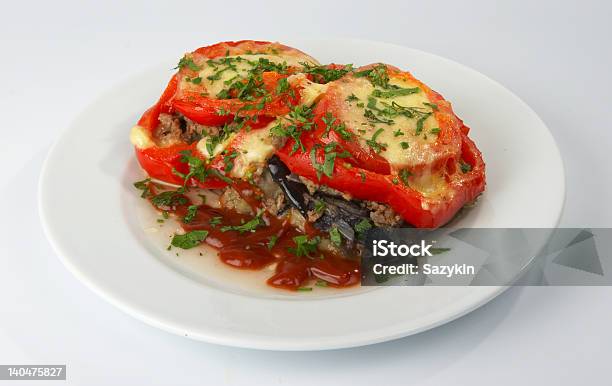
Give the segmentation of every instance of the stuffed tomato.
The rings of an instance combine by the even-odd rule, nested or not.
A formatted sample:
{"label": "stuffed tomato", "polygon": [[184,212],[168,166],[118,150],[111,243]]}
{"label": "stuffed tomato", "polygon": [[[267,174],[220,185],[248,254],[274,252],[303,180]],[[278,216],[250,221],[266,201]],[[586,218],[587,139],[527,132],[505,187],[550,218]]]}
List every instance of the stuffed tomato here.
{"label": "stuffed tomato", "polygon": [[189,249],[204,243],[218,249],[221,262],[238,269],[271,269],[268,285],[286,289],[312,289],[311,284],[343,288],[359,283],[359,263],[365,232],[375,227],[402,227],[436,228],[450,221],[461,208],[476,199],[485,189],[485,166],[482,155],[468,135],[469,129],[454,113],[448,101],[409,73],[382,63],[356,68],[349,64],[319,64],[314,58],[296,49],[277,43],[253,41],[217,43],[185,54],[157,103],[144,113],[130,135],[139,163],[149,176],[135,185],[162,215],[177,219],[181,230],[172,236],[170,248]]}

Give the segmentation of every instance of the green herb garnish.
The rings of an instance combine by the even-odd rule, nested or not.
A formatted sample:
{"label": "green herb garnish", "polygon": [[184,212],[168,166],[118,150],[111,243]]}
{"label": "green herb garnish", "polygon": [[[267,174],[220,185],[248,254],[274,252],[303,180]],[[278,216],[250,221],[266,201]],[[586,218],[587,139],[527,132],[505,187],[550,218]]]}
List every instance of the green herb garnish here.
{"label": "green herb garnish", "polygon": [[312,258],[312,254],[318,250],[318,245],[320,241],[320,237],[316,236],[311,239],[309,239],[307,235],[293,236],[293,240],[296,246],[295,249],[291,247],[287,249],[292,253],[299,257],[307,257]]}
{"label": "green herb garnish", "polygon": [[202,67],[197,65],[193,60],[192,58],[185,55],[180,59],[178,65],[174,68],[177,69],[182,69],[186,67],[193,71],[197,71],[201,70]]}
{"label": "green herb garnish", "polygon": [[341,246],[342,240],[342,236],[337,227],[334,227],[329,230],[329,234],[331,243],[337,247]]}
{"label": "green herb garnish", "polygon": [[145,178],[144,180],[138,181],[133,183],[133,186],[138,189],[142,191],[141,198],[146,198],[150,196],[151,194],[150,188],[149,184],[151,180],[150,178]]}
{"label": "green herb garnish", "polygon": [[221,224],[222,220],[222,217],[220,216],[215,216],[209,219],[209,223],[213,228],[217,225]]}
{"label": "green herb garnish", "polygon": [[236,231],[241,234],[247,232],[255,232],[256,228],[261,225],[265,224],[261,217],[261,215],[264,213],[262,212],[255,217],[249,221],[243,224],[239,225],[225,226],[221,227],[221,232],[232,231]]}
{"label": "green herb garnish", "polygon": [[357,77],[367,77],[373,85],[378,86],[382,88],[388,88],[389,77],[388,75],[386,66],[382,64],[379,64],[369,69],[357,72],[354,75]]}
{"label": "green herb garnish", "polygon": [[354,226],[355,231],[359,234],[362,234],[373,227],[369,220],[365,219],[364,219],[362,220]]}
{"label": "green herb garnish", "polygon": [[183,220],[184,223],[190,223],[195,217],[197,213],[198,207],[197,205],[191,205],[187,208],[187,212]]}
{"label": "green herb garnish", "polygon": [[206,238],[209,232],[205,230],[197,230],[189,232],[182,235],[174,235],[170,245],[184,249],[189,249],[194,247],[202,243]]}
{"label": "green herb garnish", "polygon": [[371,138],[366,140],[366,144],[372,148],[375,152],[379,153],[386,148],[387,144],[377,142],[377,139],[379,135],[383,132],[384,132],[384,129],[380,128],[372,135],[372,137]]}
{"label": "green herb garnish", "polygon": [[427,118],[432,114],[430,113],[425,113],[427,114],[423,114],[417,121],[415,135],[416,136],[420,135],[423,129],[424,123]]}
{"label": "green herb garnish", "polygon": [[467,173],[472,170],[472,166],[471,165],[467,163],[462,160],[460,162],[460,168],[463,174]]}
{"label": "green herb garnish", "polygon": [[275,246],[278,239],[278,236],[276,235],[271,235],[267,244],[268,251],[269,250],[270,250]]}
{"label": "green herb garnish", "polygon": [[372,92],[371,96],[382,98],[391,98],[399,96],[403,96],[417,93],[421,90],[417,87],[413,88],[401,88],[392,88],[388,90],[384,91],[376,89]]}
{"label": "green herb garnish", "polygon": [[358,101],[359,99],[358,97],[353,94],[352,94],[348,96],[345,100],[348,102]]}
{"label": "green herb garnish", "polygon": [[401,169],[399,173],[399,176],[404,185],[407,186],[409,185],[409,177],[413,175],[412,174],[409,170],[405,169]]}
{"label": "green herb garnish", "polygon": [[316,200],[314,206],[314,210],[316,213],[320,213],[325,210],[326,206],[327,205],[323,202],[319,200]]}
{"label": "green herb garnish", "polygon": [[155,206],[160,207],[172,207],[186,204],[188,201],[186,197],[181,194],[184,192],[182,189],[175,191],[166,191],[156,195],[151,199],[151,203]]}
{"label": "green herb garnish", "polygon": [[351,64],[346,65],[343,67],[338,69],[334,68],[330,68],[326,66],[322,66],[312,65],[308,63],[304,62],[300,63],[303,67],[302,72],[308,74],[317,75],[323,83],[327,83],[339,79],[349,72],[352,71],[353,67]]}

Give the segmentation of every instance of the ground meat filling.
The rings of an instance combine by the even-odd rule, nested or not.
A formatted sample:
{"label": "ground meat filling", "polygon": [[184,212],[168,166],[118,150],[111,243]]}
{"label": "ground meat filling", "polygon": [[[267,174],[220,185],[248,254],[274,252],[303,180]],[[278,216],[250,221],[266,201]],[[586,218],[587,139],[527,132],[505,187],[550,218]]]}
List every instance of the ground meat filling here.
{"label": "ground meat filling", "polygon": [[220,203],[222,207],[235,210],[237,212],[243,214],[248,214],[252,215],[254,214],[251,208],[245,200],[240,197],[239,193],[234,189],[228,186],[223,193],[220,198]]}
{"label": "ground meat filling", "polygon": [[[403,225],[403,220],[390,206],[376,202],[364,201],[360,203],[361,207],[370,211],[369,216],[376,226],[383,227],[397,227]],[[311,195],[313,195],[317,192],[322,192],[328,195],[340,197],[347,201],[351,201],[351,196],[325,186],[319,185],[308,179],[300,176],[297,179],[305,185]],[[321,211],[310,210],[307,214],[308,220],[311,222],[317,221],[322,215]]]}
{"label": "ground meat filling", "polygon": [[395,227],[401,225],[402,219],[392,208],[387,205],[374,202],[367,201],[363,203],[363,206],[370,210],[370,219],[374,222],[376,226],[383,227]]}
{"label": "ground meat filling", "polygon": [[198,141],[204,136],[218,135],[219,131],[219,127],[206,126],[196,123],[180,115],[173,115],[163,113],[159,115],[159,124],[154,132],[154,136],[157,140],[160,146],[169,146],[180,142],[192,143]]}

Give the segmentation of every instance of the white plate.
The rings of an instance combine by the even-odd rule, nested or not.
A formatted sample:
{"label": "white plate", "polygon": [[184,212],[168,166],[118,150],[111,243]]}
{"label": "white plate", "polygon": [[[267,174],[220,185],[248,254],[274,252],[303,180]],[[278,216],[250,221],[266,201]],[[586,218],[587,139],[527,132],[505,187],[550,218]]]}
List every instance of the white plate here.
{"label": "white plate", "polygon": [[[126,312],[150,324],[174,333],[209,342],[233,346],[281,350],[315,350],[365,345],[410,335],[450,321],[484,304],[503,291],[504,287],[428,287],[357,289],[344,292],[290,293],[269,290],[249,279],[250,273],[223,268],[212,255],[196,259],[186,256],[177,257],[161,248],[168,242],[145,230],[148,221],[143,200],[139,199],[131,184],[143,175],[135,161],[128,134],[139,114],[155,101],[170,76],[174,60],[115,87],[103,95],[79,116],[52,148],[43,169],[40,184],[40,212],[47,236],[65,265],[92,290]],[[551,135],[541,120],[527,105],[505,88],[478,72],[441,57],[396,45],[354,40],[313,40],[288,43],[316,57],[322,62],[365,64],[373,62],[387,62],[409,71],[451,101],[457,114],[472,128],[471,136],[482,151],[487,165],[487,189],[476,207],[461,219],[461,227],[555,227],[560,216],[565,192],[563,166],[559,152]],[[202,263],[202,267],[193,264],[194,260]]]}

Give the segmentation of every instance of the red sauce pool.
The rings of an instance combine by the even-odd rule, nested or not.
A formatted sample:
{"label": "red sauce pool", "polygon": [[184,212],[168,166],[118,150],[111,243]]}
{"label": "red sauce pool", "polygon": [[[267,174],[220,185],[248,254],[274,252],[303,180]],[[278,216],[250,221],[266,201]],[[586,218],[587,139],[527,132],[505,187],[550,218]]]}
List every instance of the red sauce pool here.
{"label": "red sauce pool", "polygon": [[[234,268],[246,270],[260,270],[276,262],[275,273],[267,281],[268,285],[278,288],[296,290],[303,287],[313,280],[318,280],[320,285],[335,287],[346,287],[356,285],[360,280],[359,260],[347,258],[332,252],[319,250],[315,253],[299,256],[291,252],[297,247],[293,237],[305,235],[311,238],[320,235],[319,231],[310,227],[304,232],[290,224],[289,215],[279,218],[264,211],[260,216],[261,220],[255,231],[242,231],[229,229],[225,227],[239,226],[253,220],[254,216],[242,214],[227,208],[214,208],[203,204],[198,206],[195,216],[187,224],[183,221],[189,206],[194,205],[184,194],[178,205],[158,208],[175,214],[180,221],[181,226],[185,231],[204,230],[208,232],[205,242],[218,250],[218,256],[222,262]],[[261,191],[247,183],[237,183],[233,187],[257,214],[261,210]]]}

